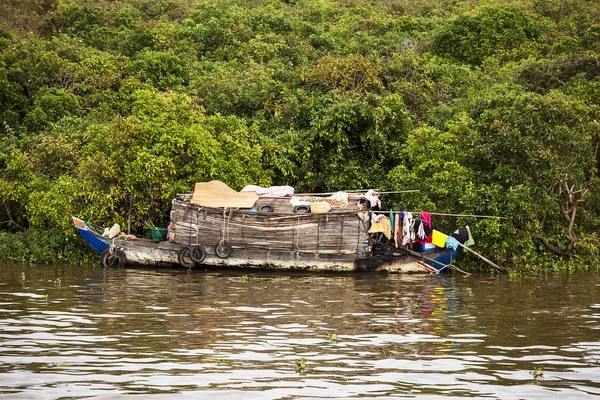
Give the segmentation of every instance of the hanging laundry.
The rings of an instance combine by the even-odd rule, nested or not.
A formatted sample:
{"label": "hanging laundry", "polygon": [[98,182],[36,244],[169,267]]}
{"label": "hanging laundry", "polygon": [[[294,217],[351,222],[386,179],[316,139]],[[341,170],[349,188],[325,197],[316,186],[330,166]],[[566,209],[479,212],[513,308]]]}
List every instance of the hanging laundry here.
{"label": "hanging laundry", "polygon": [[368,231],[368,233],[376,233],[380,232],[384,234],[389,240],[392,236],[391,231],[391,222],[389,218],[385,216],[381,215],[380,218],[377,218],[377,221],[371,225],[371,227]]}
{"label": "hanging laundry", "polygon": [[461,243],[468,247],[469,247],[475,244],[475,242],[471,234],[470,230],[468,226],[465,226],[455,231],[452,235],[452,237],[453,237]]}
{"label": "hanging laundry", "polygon": [[389,213],[389,218],[391,222],[391,229],[392,235],[395,231],[395,223],[394,213],[392,208],[390,208]]}
{"label": "hanging laundry", "polygon": [[419,217],[415,218],[415,226],[418,226],[415,242],[422,244],[431,243],[431,231],[432,233],[431,224],[431,214],[428,212],[421,212]]}
{"label": "hanging laundry", "polygon": [[468,240],[463,244],[468,247],[475,245],[475,242],[470,230],[469,226],[465,226],[466,230],[467,228],[468,236]]}
{"label": "hanging laundry", "polygon": [[418,225],[417,234],[418,235],[416,235],[420,242],[425,240],[427,235],[425,233],[424,224],[422,220],[420,219],[418,219],[416,223]]}
{"label": "hanging laundry", "polygon": [[459,241],[453,237],[452,236],[448,236],[446,240],[445,247],[451,249],[455,251],[458,249],[459,245]]}
{"label": "hanging laundry", "polygon": [[432,239],[431,235],[432,233],[431,213],[429,212],[421,212],[420,215],[422,220],[424,224],[424,228],[426,236],[424,243],[431,243]]}
{"label": "hanging laundry", "polygon": [[398,228],[396,231],[398,246],[402,246],[403,238],[403,229],[404,213],[402,212],[399,213],[398,224]]}
{"label": "hanging laundry", "polygon": [[372,208],[376,208],[380,209],[381,207],[381,201],[379,198],[379,193],[372,189],[371,188],[368,192],[363,195],[360,196],[360,198],[363,198],[369,201],[371,209]]}
{"label": "hanging laundry", "polygon": [[403,228],[403,233],[402,245],[406,245],[413,242],[416,236],[414,229],[414,222],[413,217],[411,212],[404,213]]}
{"label": "hanging laundry", "polygon": [[446,240],[448,236],[434,229],[432,232],[432,243],[436,245],[438,247],[444,248],[446,244]]}
{"label": "hanging laundry", "polygon": [[385,215],[381,214],[373,213],[371,213],[371,223],[374,224],[376,223],[383,218],[385,218]]}
{"label": "hanging laundry", "polygon": [[402,241],[402,229],[400,225],[400,213],[395,214],[395,226],[396,228],[394,234],[395,246],[398,248]]}
{"label": "hanging laundry", "polygon": [[466,228],[463,227],[456,230],[451,236],[455,238],[457,240],[462,243],[466,242],[468,239],[468,234]]}

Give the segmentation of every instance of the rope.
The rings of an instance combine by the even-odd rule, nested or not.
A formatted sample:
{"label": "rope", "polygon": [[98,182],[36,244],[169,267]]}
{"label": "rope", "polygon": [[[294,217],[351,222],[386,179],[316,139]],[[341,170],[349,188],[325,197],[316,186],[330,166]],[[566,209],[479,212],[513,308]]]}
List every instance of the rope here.
{"label": "rope", "polygon": [[227,221],[227,240],[231,245],[231,236],[230,238],[231,230],[230,231],[231,224],[231,218],[233,214],[234,209],[230,209]]}
{"label": "rope", "polygon": [[227,220],[226,218],[227,208],[224,208],[223,211],[223,223],[221,229],[221,240],[226,240],[225,234],[227,227],[226,229]]}
{"label": "rope", "polygon": [[294,243],[296,251],[298,251],[300,250],[298,245],[299,239],[299,230],[300,222],[300,218],[298,215],[297,220],[297,222],[295,232],[295,243]]}
{"label": "rope", "polygon": [[[381,191],[374,189],[378,194],[392,194],[409,193],[420,192],[420,190],[414,190],[392,191]],[[322,195],[333,195],[339,192],[325,192],[323,193],[295,193],[294,196],[309,196],[313,195],[317,196]],[[363,192],[367,192],[372,189],[360,189],[358,190],[350,190],[340,191],[342,192],[355,194],[359,194]]]}
{"label": "rope", "polygon": [[[434,212],[430,212],[431,215],[445,216],[460,217],[464,217],[485,218],[506,219],[510,219],[508,217],[498,216],[483,215],[463,214],[438,213]],[[370,211],[374,213],[385,214],[391,213],[396,214],[409,212],[416,213],[418,213],[414,211]]]}
{"label": "rope", "polygon": [[360,225],[362,221],[360,218],[356,218],[357,220],[358,225],[357,228],[357,242],[356,246],[357,256],[359,251],[361,247],[360,248],[361,242],[360,243],[361,234]]}
{"label": "rope", "polygon": [[112,256],[112,259],[108,265],[110,267],[112,267],[115,263],[117,259],[117,257],[115,257],[117,248],[116,241],[121,239],[119,237],[115,237],[111,239],[108,240],[110,241],[109,248],[110,255]]}
{"label": "rope", "polygon": [[341,220],[340,238],[340,242],[338,250],[342,251],[344,240],[344,225],[345,217],[346,216],[342,215]]}
{"label": "rope", "polygon": [[226,241],[230,242],[230,225],[231,217],[233,213],[233,209],[229,209],[229,213],[227,213],[228,209],[224,207],[223,214],[223,223],[221,231],[222,235],[221,236],[222,240],[226,240]]}

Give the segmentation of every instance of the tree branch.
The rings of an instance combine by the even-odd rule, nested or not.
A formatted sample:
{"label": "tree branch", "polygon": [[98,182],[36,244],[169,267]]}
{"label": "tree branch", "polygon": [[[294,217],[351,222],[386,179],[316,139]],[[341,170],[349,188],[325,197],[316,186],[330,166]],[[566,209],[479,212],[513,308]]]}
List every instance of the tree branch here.
{"label": "tree branch", "polygon": [[9,225],[14,225],[21,229],[25,230],[25,228],[20,225],[15,221],[14,220],[11,214],[10,207],[9,209],[8,201],[5,200],[4,203],[6,212],[9,219]]}
{"label": "tree branch", "polygon": [[539,236],[539,238],[547,249],[551,252],[557,255],[564,257],[565,257],[569,254],[567,252],[562,250],[548,242],[548,240],[542,235]]}
{"label": "tree branch", "polygon": [[585,201],[585,197],[590,190],[579,185],[579,188],[576,184],[568,185],[568,175],[564,174],[554,186],[557,196],[557,200],[560,212],[567,224],[567,230],[566,235],[568,239],[568,243],[564,250],[550,243],[544,234],[545,215],[541,221],[541,231],[539,238],[547,249],[554,254],[564,257],[568,256],[573,250],[575,244],[579,239],[575,232],[574,227],[578,206]]}

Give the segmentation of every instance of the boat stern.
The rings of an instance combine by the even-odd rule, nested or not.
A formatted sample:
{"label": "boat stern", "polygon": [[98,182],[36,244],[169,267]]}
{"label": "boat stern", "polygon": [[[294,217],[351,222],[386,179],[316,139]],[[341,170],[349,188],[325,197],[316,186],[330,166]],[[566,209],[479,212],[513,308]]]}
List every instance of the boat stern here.
{"label": "boat stern", "polygon": [[83,238],[93,249],[99,253],[101,253],[110,247],[109,239],[95,232],[90,228],[86,222],[78,218],[73,216],[72,219],[75,226],[78,232]]}

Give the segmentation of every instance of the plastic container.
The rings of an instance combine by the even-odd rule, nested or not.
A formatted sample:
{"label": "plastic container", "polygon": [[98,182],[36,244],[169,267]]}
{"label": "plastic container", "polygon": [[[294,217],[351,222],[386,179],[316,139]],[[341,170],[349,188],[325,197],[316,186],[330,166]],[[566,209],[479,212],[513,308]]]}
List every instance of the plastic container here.
{"label": "plastic container", "polygon": [[151,233],[151,237],[152,241],[158,243],[166,240],[167,228],[161,228],[155,227],[150,229]]}
{"label": "plastic container", "polygon": [[315,202],[317,203],[312,203],[310,209],[312,214],[318,214],[325,213],[329,212],[330,208],[330,207],[329,203],[325,202]]}
{"label": "plastic container", "polygon": [[118,235],[120,233],[121,229],[119,224],[115,224],[109,229],[105,229],[105,231],[102,236],[106,236],[111,239]]}
{"label": "plastic container", "polygon": [[430,252],[437,249],[437,246],[431,243],[414,243],[413,246],[413,250],[419,252],[425,253]]}

